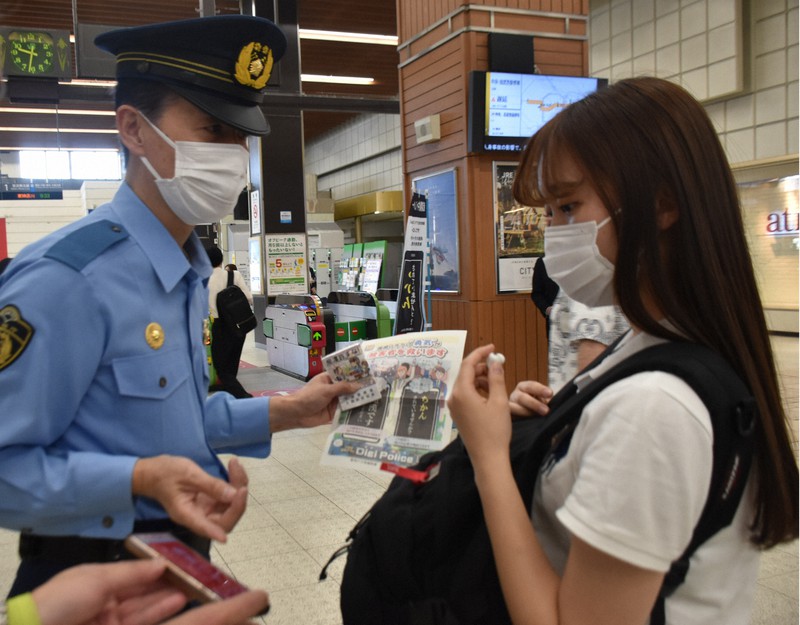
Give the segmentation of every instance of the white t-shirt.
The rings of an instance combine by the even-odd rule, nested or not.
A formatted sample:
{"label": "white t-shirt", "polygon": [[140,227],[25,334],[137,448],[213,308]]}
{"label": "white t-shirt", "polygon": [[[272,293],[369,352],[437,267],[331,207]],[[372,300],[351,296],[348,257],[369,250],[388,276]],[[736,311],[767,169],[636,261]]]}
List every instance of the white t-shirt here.
{"label": "white t-shirt", "polygon": [[[209,296],[209,307],[210,315],[215,318],[219,317],[216,305],[217,296],[219,292],[227,287],[228,275],[228,271],[221,266],[214,268],[208,282]],[[251,306],[253,305],[253,297],[240,272],[234,271],[234,277],[233,284],[237,286],[242,290]]]}
{"label": "white t-shirt", "polygon": [[[650,570],[666,572],[687,546],[705,503],[711,475],[713,431],[708,411],[689,385],[675,375],[655,371],[639,373],[612,384],[586,406],[565,456],[548,465],[537,483],[532,512],[533,523],[543,547],[555,569],[562,575],[572,535],[623,561]],[[691,558],[688,579],[666,600],[666,620],[669,625],[748,625],[758,572],[759,551],[748,541],[748,526],[753,517],[752,486],[751,479],[732,524],[703,544]],[[577,378],[580,387],[633,353],[663,340],[647,334],[630,334],[601,365]]]}

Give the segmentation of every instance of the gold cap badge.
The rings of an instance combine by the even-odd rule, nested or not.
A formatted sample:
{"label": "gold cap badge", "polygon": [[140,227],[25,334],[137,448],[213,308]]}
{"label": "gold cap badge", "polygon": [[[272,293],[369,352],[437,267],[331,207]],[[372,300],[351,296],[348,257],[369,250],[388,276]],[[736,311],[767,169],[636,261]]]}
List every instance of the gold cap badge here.
{"label": "gold cap badge", "polygon": [[235,68],[235,78],[241,84],[259,90],[265,86],[270,77],[274,62],[272,50],[266,45],[255,42],[251,42],[243,47],[238,57]]}
{"label": "gold cap badge", "polygon": [[157,322],[153,322],[148,324],[145,330],[145,338],[147,343],[151,348],[156,350],[162,347],[165,339],[163,329]]}

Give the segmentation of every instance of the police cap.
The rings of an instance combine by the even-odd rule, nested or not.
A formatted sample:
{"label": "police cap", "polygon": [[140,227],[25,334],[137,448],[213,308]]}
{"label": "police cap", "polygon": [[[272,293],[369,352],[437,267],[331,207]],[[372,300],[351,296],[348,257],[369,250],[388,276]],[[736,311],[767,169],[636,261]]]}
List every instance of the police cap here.
{"label": "police cap", "polygon": [[259,107],[274,64],[286,51],[286,37],[277,25],[264,18],[240,15],[224,15],[153,24],[109,31],[95,38],[96,47],[116,55],[117,79],[134,78],[164,83],[178,94],[218,120],[252,135],[263,135],[269,133],[269,126]]}

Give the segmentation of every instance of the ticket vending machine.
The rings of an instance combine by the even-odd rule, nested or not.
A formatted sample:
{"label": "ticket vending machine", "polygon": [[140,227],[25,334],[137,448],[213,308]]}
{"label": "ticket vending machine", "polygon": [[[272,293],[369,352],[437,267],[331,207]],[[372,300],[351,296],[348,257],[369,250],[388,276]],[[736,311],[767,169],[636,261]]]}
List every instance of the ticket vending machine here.
{"label": "ticket vending machine", "polygon": [[287,374],[306,380],[323,371],[322,358],[328,351],[333,351],[335,343],[334,338],[333,315],[331,311],[322,307],[320,299],[313,295],[293,295],[283,294],[275,296],[275,302],[267,306],[263,323],[263,331],[266,341],[270,366]]}

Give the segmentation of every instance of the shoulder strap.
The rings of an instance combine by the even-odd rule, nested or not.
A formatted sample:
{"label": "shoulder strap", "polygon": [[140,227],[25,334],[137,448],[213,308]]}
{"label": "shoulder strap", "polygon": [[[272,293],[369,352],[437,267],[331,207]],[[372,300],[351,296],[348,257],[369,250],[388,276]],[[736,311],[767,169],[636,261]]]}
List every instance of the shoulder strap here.
{"label": "shoulder strap", "polygon": [[44,256],[60,262],[76,270],[80,271],[90,262],[112,246],[128,237],[128,233],[120,225],[107,220],[100,220],[89,224],[73,231],[57,242],[46,252]]}
{"label": "shoulder strap", "polygon": [[[708,348],[696,344],[672,342],[650,347],[627,358],[578,392],[572,381],[551,400],[551,415],[528,457],[539,464],[562,440],[571,435],[586,405],[601,391],[618,380],[643,371],[663,371],[678,376],[693,388],[709,411],[713,430],[713,462],[709,494],[689,545],[667,574],[652,616],[651,625],[662,625],[664,621],[664,600],[685,580],[691,556],[702,543],[732,522],[747,481],[751,464],[758,407],[749,390],[725,359]],[[533,487],[522,489],[526,504],[530,508]],[[538,468],[529,465],[524,474],[535,480]],[[613,345],[589,366],[595,367],[613,350]]]}
{"label": "shoulder strap", "polygon": [[228,274],[227,279],[227,287],[229,287],[233,285],[234,278],[233,271],[227,270],[226,270]]}

